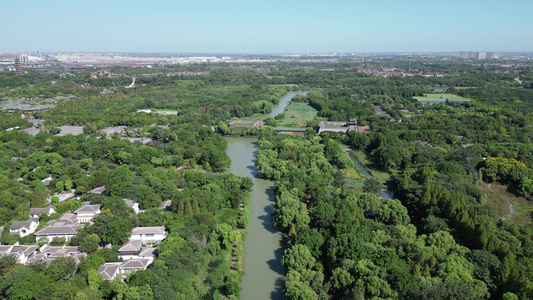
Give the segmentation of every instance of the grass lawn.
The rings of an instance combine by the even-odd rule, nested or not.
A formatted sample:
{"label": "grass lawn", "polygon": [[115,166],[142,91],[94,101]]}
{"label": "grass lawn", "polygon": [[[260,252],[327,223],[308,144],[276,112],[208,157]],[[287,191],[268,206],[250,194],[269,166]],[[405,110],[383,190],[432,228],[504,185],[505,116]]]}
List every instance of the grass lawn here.
{"label": "grass lawn", "polygon": [[516,223],[527,226],[533,227],[533,221],[532,217],[533,207],[533,202],[529,201],[524,198],[515,196],[507,191],[507,186],[496,183],[489,184],[484,182],[478,185],[487,196],[488,200],[488,204],[494,208],[499,216],[504,217],[509,216],[509,206],[508,201],[512,201],[514,208],[514,215],[510,220],[506,221],[512,224]]}
{"label": "grass lawn", "polygon": [[389,181],[391,178],[390,174],[377,170],[377,169],[374,164],[370,161],[364,152],[352,150],[352,151],[356,156],[360,163],[364,165],[369,173],[380,181],[385,182]]}
{"label": "grass lawn", "polygon": [[353,167],[346,169],[347,173],[346,172],[346,177],[353,179],[360,180],[364,181],[366,178],[361,172],[360,170],[354,167]]}
{"label": "grass lawn", "polygon": [[451,101],[464,100],[471,100],[460,96],[452,94],[424,94],[424,96],[422,97],[413,97],[413,98],[418,100],[419,101],[443,101],[447,99]]}
{"label": "grass lawn", "polygon": [[278,127],[292,127],[299,128],[307,126],[307,123],[313,119],[317,116],[317,110],[316,110],[307,104],[303,103],[299,103],[291,102],[286,108],[284,114],[284,119],[278,123]]}

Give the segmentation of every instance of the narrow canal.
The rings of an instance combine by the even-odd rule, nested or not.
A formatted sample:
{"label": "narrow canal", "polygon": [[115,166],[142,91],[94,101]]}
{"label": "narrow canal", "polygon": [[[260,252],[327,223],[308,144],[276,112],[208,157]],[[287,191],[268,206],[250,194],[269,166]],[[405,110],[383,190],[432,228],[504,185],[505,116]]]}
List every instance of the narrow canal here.
{"label": "narrow canal", "polygon": [[275,198],[272,188],[274,182],[257,178],[257,171],[254,162],[258,149],[257,139],[251,138],[228,137],[228,154],[232,161],[230,172],[240,176],[250,177],[254,184],[249,203],[249,214],[250,220],[244,244],[245,253],[244,258],[244,273],[241,284],[242,288],[240,299],[283,299],[284,268],[281,264],[281,254],[280,245],[281,237],[272,224],[270,215],[273,209],[272,205]]}
{"label": "narrow canal", "polygon": [[[275,198],[272,181],[257,178],[257,169],[253,163],[258,151],[258,142],[256,138],[236,137],[226,137],[228,144],[227,153],[232,162],[230,172],[240,176],[245,176],[251,178],[254,184],[249,203],[249,216],[250,220],[244,244],[244,274],[242,278],[240,299],[246,300],[251,299],[255,300],[270,299],[283,299],[284,277],[284,269],[281,263],[281,234],[272,226],[271,215]],[[267,117],[274,117],[283,112],[285,108],[293,97],[298,94],[305,96],[306,92],[290,92],[281,99],[279,104],[274,107],[271,113],[258,118],[263,119]]]}
{"label": "narrow canal", "polygon": [[[367,178],[373,178],[373,177],[367,170],[359,161],[355,155],[350,151],[349,156],[353,162],[354,166],[360,170],[363,175]],[[393,199],[394,195],[393,191],[384,190],[386,191],[380,191],[378,192],[383,198],[388,199]]]}

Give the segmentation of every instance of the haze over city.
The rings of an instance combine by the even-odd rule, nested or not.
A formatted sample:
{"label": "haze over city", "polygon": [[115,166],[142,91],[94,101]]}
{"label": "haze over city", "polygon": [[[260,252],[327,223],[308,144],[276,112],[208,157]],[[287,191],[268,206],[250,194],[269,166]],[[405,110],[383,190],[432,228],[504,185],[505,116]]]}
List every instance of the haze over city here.
{"label": "haze over city", "polygon": [[51,51],[60,49],[66,52],[165,52],[190,53],[263,53],[378,52],[441,52],[467,50],[506,51],[533,51],[533,21],[529,15],[533,5],[532,1],[450,1],[446,2],[416,1],[392,1],[384,0],[368,2],[356,1],[250,1],[160,1],[153,3],[142,1],[93,1],[89,2],[31,1],[7,1],[2,4],[3,15],[0,24],[5,29],[0,32],[0,51]]}

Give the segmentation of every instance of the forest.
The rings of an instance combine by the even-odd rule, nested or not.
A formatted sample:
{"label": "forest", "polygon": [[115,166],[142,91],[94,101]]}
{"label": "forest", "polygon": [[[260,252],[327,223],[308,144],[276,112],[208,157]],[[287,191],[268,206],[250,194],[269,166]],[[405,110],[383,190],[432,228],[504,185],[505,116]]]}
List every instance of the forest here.
{"label": "forest", "polygon": [[[283,235],[284,296],[288,299],[533,299],[533,222],[531,218],[533,194],[533,129],[533,69],[525,63],[514,67],[476,64],[462,61],[404,61],[400,59],[369,62],[309,63],[259,63],[246,66],[224,64],[157,66],[153,69],[112,67],[107,70],[123,76],[115,78],[92,78],[89,70],[31,69],[23,77],[0,71],[0,98],[10,101],[20,100],[36,104],[57,96],[73,96],[77,98],[57,101],[56,109],[32,114],[45,124],[35,136],[22,131],[33,126],[27,114],[0,112],[1,129],[19,126],[20,130],[0,131],[0,225],[5,226],[0,240],[3,245],[45,245],[32,234],[20,238],[9,234],[11,223],[28,219],[28,210],[53,204],[57,213],[40,216],[38,230],[86,202],[100,205],[103,212],[68,241],[57,239],[51,244],[77,246],[86,256],[77,264],[69,256],[46,263],[19,264],[13,255],[1,255],[0,295],[12,299],[238,299],[244,250],[241,242],[234,250],[234,243],[245,238],[252,180],[225,173],[231,164],[224,135],[252,135],[259,139],[260,149],[255,160],[259,177],[275,181],[274,224]],[[132,273],[122,280],[106,281],[95,271],[104,263],[121,261],[116,252],[127,240],[133,227],[164,226],[169,236],[157,246],[156,260],[145,270]],[[308,95],[295,97],[294,102],[305,103],[317,111],[317,117],[308,123],[303,135],[274,134],[275,119],[265,120],[265,126],[237,132],[227,125],[230,120],[260,116],[269,113],[287,91],[308,90]],[[520,218],[505,219],[486,190],[490,187],[503,187],[507,194],[527,205]],[[468,103],[423,105],[410,98],[428,93],[436,87],[472,100]],[[360,126],[369,126],[369,132],[327,133],[316,135],[319,120],[344,121],[355,117]],[[353,162],[340,143],[367,159],[366,168],[388,180],[353,178]],[[438,73],[443,76],[401,76],[383,77],[361,73],[358,69],[408,68],[421,72]],[[83,134],[58,136],[58,126],[83,126]],[[395,193],[394,199],[384,199],[377,193],[382,187]],[[134,200],[143,212],[136,214],[122,199]],[[108,135],[102,129],[120,126],[125,133]],[[105,196],[87,193],[100,186],[106,186]],[[60,202],[56,196],[72,191],[74,198]],[[158,208],[165,200],[173,200],[167,211]],[[146,145],[126,138],[145,138],[152,141]],[[185,71],[198,72],[197,76],[172,75]],[[173,110],[177,114],[157,114],[153,110]],[[137,77],[136,86],[128,89],[132,75]],[[232,255],[239,257],[232,267]],[[377,115],[376,106],[385,112]]]}

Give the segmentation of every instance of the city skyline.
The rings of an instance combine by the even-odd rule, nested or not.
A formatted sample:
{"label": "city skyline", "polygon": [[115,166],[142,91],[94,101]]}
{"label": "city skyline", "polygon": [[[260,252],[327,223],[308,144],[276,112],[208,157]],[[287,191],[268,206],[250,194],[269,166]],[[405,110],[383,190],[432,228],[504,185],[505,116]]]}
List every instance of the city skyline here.
{"label": "city skyline", "polygon": [[60,49],[65,52],[243,53],[336,53],[436,52],[483,51],[514,52],[533,52],[533,21],[527,14],[533,7],[533,3],[522,1],[503,4],[495,1],[446,2],[446,5],[416,1],[401,3],[385,0],[368,3],[348,3],[336,0],[326,4],[319,1],[293,1],[287,4],[277,0],[268,2],[246,1],[229,1],[222,3],[209,0],[197,1],[193,3],[161,1],[154,5],[139,1],[115,1],[110,3],[99,0],[88,3],[66,3],[57,0],[45,2],[31,0],[22,2],[8,2],[3,5],[5,13],[0,20],[0,26],[13,29],[0,32],[0,51],[52,51]]}

